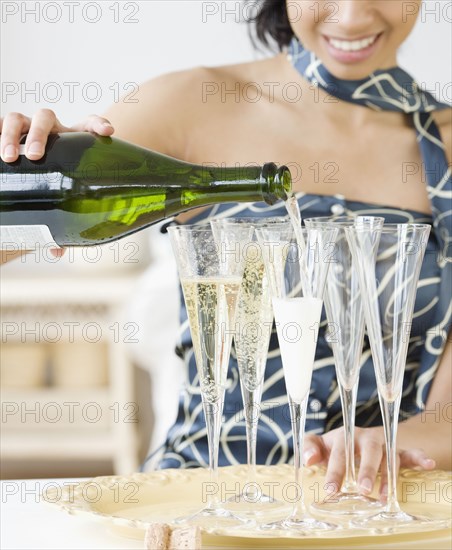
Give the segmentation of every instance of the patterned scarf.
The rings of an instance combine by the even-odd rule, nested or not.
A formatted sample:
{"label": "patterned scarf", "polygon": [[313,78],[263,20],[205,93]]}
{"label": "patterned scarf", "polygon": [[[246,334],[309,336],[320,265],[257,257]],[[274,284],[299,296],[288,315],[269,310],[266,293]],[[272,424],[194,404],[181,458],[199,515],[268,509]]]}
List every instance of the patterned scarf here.
{"label": "patterned scarf", "polygon": [[437,100],[428,92],[421,90],[411,75],[399,67],[374,72],[367,78],[360,80],[341,80],[332,75],[313,53],[305,49],[297,39],[293,38],[288,49],[288,57],[295,69],[309,81],[331,95],[341,100],[368,107],[378,111],[382,110],[406,113],[412,116],[413,125],[416,131],[427,182],[427,189],[432,209],[435,230],[442,247],[441,264],[452,261],[452,176],[439,131],[431,112],[437,110],[450,108],[450,106]]}
{"label": "patterned scarf", "polygon": [[313,53],[305,49],[297,39],[293,38],[289,48],[289,58],[296,69],[313,84],[317,85],[329,94],[343,100],[369,107],[375,110],[387,110],[408,113],[422,112],[426,113],[439,109],[443,109],[449,106],[436,100],[430,93],[421,90],[411,75],[399,67],[395,67],[387,70],[377,71],[366,78],[361,80],[341,80],[332,75]]}
{"label": "patterned scarf", "polygon": [[426,399],[429,383],[433,378],[451,327],[452,313],[451,297],[452,279],[452,179],[451,170],[439,130],[432,115],[434,110],[450,109],[450,105],[438,101],[429,93],[421,90],[411,75],[399,67],[378,71],[361,80],[342,80],[333,76],[313,53],[304,48],[295,37],[288,48],[288,57],[295,69],[309,81],[331,95],[343,100],[374,109],[405,113],[411,116],[421,154],[428,195],[432,209],[434,236],[438,241],[440,250],[437,263],[441,269],[441,280],[438,305],[435,311],[435,326],[429,331],[422,356],[418,387],[417,401],[420,408]]}

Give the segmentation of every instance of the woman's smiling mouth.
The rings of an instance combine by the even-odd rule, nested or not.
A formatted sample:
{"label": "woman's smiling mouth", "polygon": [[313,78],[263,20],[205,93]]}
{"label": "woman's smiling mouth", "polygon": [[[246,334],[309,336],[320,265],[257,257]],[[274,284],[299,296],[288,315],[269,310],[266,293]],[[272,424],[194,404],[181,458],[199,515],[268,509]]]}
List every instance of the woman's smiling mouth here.
{"label": "woman's smiling mouth", "polygon": [[325,41],[330,55],[337,61],[345,63],[351,63],[363,61],[373,54],[379,42],[380,37],[384,33],[378,33],[372,35],[352,40],[322,35]]}

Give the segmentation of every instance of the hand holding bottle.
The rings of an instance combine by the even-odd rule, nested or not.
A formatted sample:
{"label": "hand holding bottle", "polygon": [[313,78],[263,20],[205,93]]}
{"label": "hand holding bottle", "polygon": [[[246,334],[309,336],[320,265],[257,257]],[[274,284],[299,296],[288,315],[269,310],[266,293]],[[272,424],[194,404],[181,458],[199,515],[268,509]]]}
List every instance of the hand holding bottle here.
{"label": "hand holding bottle", "polygon": [[4,118],[0,118],[0,155],[4,162],[10,163],[16,161],[19,155],[19,144],[22,135],[27,134],[25,145],[25,156],[30,160],[38,160],[43,156],[49,134],[71,132],[90,132],[105,136],[113,135],[114,129],[108,120],[96,115],[91,115],[81,122],[71,127],[64,126],[58,119],[53,111],[48,109],[39,109],[31,118],[19,113],[8,113]]}
{"label": "hand holding bottle", "polygon": [[[31,160],[39,160],[43,156],[48,136],[52,133],[74,132],[79,131],[93,132],[105,136],[113,135],[114,129],[108,120],[96,115],[91,115],[81,122],[71,127],[64,126],[58,119],[53,111],[48,109],[41,109],[30,118],[21,113],[8,113],[4,118],[0,118],[0,155],[3,161],[8,163],[15,162],[19,155],[19,145],[22,135],[28,134],[25,143],[25,156]],[[2,251],[0,258],[0,265],[9,261],[27,252],[25,251],[16,252]],[[55,249],[51,251],[57,258],[64,253],[64,249]]]}

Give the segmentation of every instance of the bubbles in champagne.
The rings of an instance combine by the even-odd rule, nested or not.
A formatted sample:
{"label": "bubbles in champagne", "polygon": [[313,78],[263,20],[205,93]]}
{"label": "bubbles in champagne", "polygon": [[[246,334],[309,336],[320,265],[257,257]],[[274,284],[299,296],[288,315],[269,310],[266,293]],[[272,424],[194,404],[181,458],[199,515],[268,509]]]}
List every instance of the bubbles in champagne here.
{"label": "bubbles in champagne", "polygon": [[242,382],[248,391],[253,391],[258,387],[264,375],[265,367],[272,327],[273,313],[271,302],[271,294],[262,258],[246,262],[237,308],[236,321],[237,330],[234,339],[237,359]]}
{"label": "bubbles in champagne", "polygon": [[190,326],[201,389],[203,393],[203,399],[211,403],[216,403],[222,399],[225,386],[231,345],[234,328],[236,305],[241,282],[240,278],[235,277],[203,278],[186,278],[181,280]]}

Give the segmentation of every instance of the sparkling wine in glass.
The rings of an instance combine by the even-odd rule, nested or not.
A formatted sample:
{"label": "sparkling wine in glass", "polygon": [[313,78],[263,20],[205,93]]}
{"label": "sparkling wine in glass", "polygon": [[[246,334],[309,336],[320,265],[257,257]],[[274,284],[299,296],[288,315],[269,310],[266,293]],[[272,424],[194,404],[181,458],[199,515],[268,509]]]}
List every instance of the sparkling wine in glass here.
{"label": "sparkling wine in glass", "polygon": [[[257,228],[256,232],[264,254],[264,260],[270,282],[273,299],[273,305],[291,418],[293,436],[295,485],[298,489],[298,494],[290,514],[287,518],[261,526],[262,529],[290,530],[302,536],[336,528],[335,524],[318,520],[310,515],[305,507],[301,480],[303,439],[307,405],[314,361],[325,283],[330,261],[333,256],[337,229],[330,225],[319,228],[298,229],[296,237],[293,228],[275,226],[269,227]],[[303,244],[299,245],[300,238],[304,239]]]}
{"label": "sparkling wine in glass", "polygon": [[344,228],[355,225],[377,231],[383,226],[384,218],[367,216],[343,217],[331,217],[309,218],[303,221],[308,228],[322,227],[332,223],[338,230],[335,251],[334,262],[330,263],[324,298],[326,313],[329,326],[330,340],[334,356],[337,381],[342,405],[345,446],[345,478],[341,490],[323,501],[313,503],[311,508],[321,512],[349,516],[367,514],[377,511],[382,506],[379,500],[360,494],[356,478],[354,438],[355,414],[360,365],[362,354],[365,324],[360,292],[357,267],[354,263]]}
{"label": "sparkling wine in glass", "polygon": [[[231,255],[224,245],[225,237],[217,243],[210,226],[180,225],[168,229],[179,272],[191,332],[206,423],[209,452],[210,483],[218,485],[218,462],[219,442],[226,381],[237,305],[244,267],[243,255],[239,252]],[[233,526],[240,523],[240,519],[222,507],[217,490],[209,499],[205,507],[193,515],[182,518],[178,518],[177,522],[185,521],[207,527]],[[241,243],[251,239],[252,229],[244,226],[241,230]]]}
{"label": "sparkling wine in glass", "polygon": [[[279,510],[287,505],[264,493],[256,481],[256,447],[262,394],[267,357],[273,322],[272,296],[261,250],[255,234],[255,228],[268,226],[290,224],[288,218],[281,217],[263,218],[239,217],[241,218],[220,218],[211,220],[212,229],[219,241],[221,229],[226,229],[229,236],[235,236],[236,243],[239,236],[238,232],[245,226],[251,227],[253,232],[251,241],[242,243],[241,249],[245,254],[245,266],[237,305],[234,344],[240,378],[240,384],[243,401],[247,443],[247,462],[248,470],[246,483],[242,491],[228,500],[228,508],[238,513],[256,514]],[[226,243],[230,249],[231,243]]]}
{"label": "sparkling wine in glass", "polygon": [[371,348],[384,427],[387,461],[388,493],[386,507],[379,513],[355,520],[352,525],[373,529],[377,532],[387,533],[405,528],[412,531],[433,530],[447,526],[447,519],[410,515],[400,508],[397,495],[396,439],[404,373],[415,299],[421,266],[430,231],[430,225],[408,223],[404,224],[385,224],[380,231],[367,227],[359,226],[349,227],[345,229],[358,271],[365,317]]}

